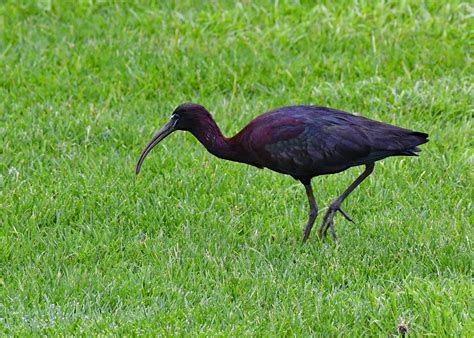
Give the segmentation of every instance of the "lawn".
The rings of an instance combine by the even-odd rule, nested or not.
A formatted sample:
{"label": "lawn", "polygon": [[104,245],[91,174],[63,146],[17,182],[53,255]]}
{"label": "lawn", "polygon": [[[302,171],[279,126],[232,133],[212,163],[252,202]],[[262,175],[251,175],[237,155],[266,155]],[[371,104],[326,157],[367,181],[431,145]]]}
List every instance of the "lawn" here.
{"label": "lawn", "polygon": [[[0,3],[0,329],[1,335],[132,335],[141,334],[222,336],[397,335],[397,325],[404,322],[412,335],[469,336],[474,333],[472,272],[473,206],[473,129],[472,4],[453,1],[319,2],[300,1],[222,2],[169,1],[154,5],[84,2],[72,6],[60,1],[9,1]],[[355,226],[339,215],[334,220],[340,243],[318,241],[315,230],[306,245],[300,244],[308,209],[304,187],[290,177],[214,158],[188,133],[174,133],[150,153],[138,177],[133,170],[143,146],[168,119],[176,105],[188,101],[198,102],[210,109],[226,137],[234,134],[258,114],[283,105],[312,104],[333,107],[431,134],[418,158],[398,157],[378,162],[374,173],[344,202],[344,209],[356,222]],[[313,178],[313,188],[321,210],[316,229],[328,204],[364,169],[358,166],[340,174]]]}

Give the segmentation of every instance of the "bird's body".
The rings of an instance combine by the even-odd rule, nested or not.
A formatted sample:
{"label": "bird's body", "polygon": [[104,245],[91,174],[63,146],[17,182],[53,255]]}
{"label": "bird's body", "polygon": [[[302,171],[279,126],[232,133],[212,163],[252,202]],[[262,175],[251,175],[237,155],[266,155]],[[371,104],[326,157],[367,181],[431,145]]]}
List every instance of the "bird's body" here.
{"label": "bird's body", "polygon": [[316,176],[340,172],[350,167],[377,161],[389,156],[402,155],[415,155],[417,145],[424,143],[427,135],[415,132],[340,111],[323,107],[311,106],[292,106],[280,108],[264,114],[254,119],[240,132],[229,140],[240,145],[253,165],[260,167],[265,167],[278,172],[290,175],[297,179],[306,181]]}
{"label": "bird's body", "polygon": [[277,172],[289,175],[301,181],[305,186],[310,204],[310,218],[306,227],[304,240],[307,239],[317,214],[317,209],[310,183],[312,177],[340,172],[354,166],[366,165],[367,169],[345,193],[332,204],[332,216],[327,213],[320,229],[320,237],[330,226],[335,238],[332,222],[335,212],[340,211],[345,217],[350,218],[339,208],[342,201],[367,176],[372,172],[374,162],[390,156],[414,156],[419,150],[417,146],[427,142],[427,134],[412,131],[326,107],[310,106],[292,106],[284,107],[262,114],[253,120],[232,138],[225,138],[210,114],[204,107],[190,103],[178,107],[173,114],[171,120],[155,137],[144,150],[137,166],[137,174],[145,157],[154,146],[174,130],[188,130],[213,154],[224,159],[248,164],[261,168],[265,167]]}

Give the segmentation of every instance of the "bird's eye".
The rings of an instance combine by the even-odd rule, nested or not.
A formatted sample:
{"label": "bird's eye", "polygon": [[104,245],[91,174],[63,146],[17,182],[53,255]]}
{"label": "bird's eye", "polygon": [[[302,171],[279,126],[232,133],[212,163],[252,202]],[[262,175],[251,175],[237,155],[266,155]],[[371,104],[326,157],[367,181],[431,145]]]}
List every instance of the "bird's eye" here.
{"label": "bird's eye", "polygon": [[176,114],[172,114],[170,118],[170,120],[173,124],[173,126],[176,126],[179,120],[179,116]]}

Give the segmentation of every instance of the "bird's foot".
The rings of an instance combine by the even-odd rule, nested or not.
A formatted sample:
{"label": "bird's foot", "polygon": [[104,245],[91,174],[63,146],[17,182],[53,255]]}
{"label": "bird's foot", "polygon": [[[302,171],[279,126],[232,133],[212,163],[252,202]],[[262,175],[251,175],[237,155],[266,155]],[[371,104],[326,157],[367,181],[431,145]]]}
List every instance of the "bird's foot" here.
{"label": "bird's foot", "polygon": [[338,211],[350,222],[355,223],[345,212],[341,209],[339,201],[334,201],[329,207],[323,218],[323,220],[319,229],[318,236],[321,241],[327,234],[327,232],[330,228],[334,240],[337,240],[337,238],[334,227],[334,217]]}

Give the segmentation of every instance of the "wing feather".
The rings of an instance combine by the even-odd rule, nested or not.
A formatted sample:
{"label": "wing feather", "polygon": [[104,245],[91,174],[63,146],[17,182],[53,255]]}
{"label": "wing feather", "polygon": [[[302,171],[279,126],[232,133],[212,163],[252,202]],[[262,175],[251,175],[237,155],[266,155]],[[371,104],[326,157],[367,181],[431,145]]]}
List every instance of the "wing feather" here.
{"label": "wing feather", "polygon": [[259,155],[253,160],[262,166],[297,177],[308,177],[341,171],[353,166],[371,162],[393,155],[404,155],[411,154],[417,149],[416,145],[427,142],[427,134],[419,133],[329,108],[310,106],[287,107],[267,113],[252,121],[242,135],[246,135],[244,142],[250,153]]}

